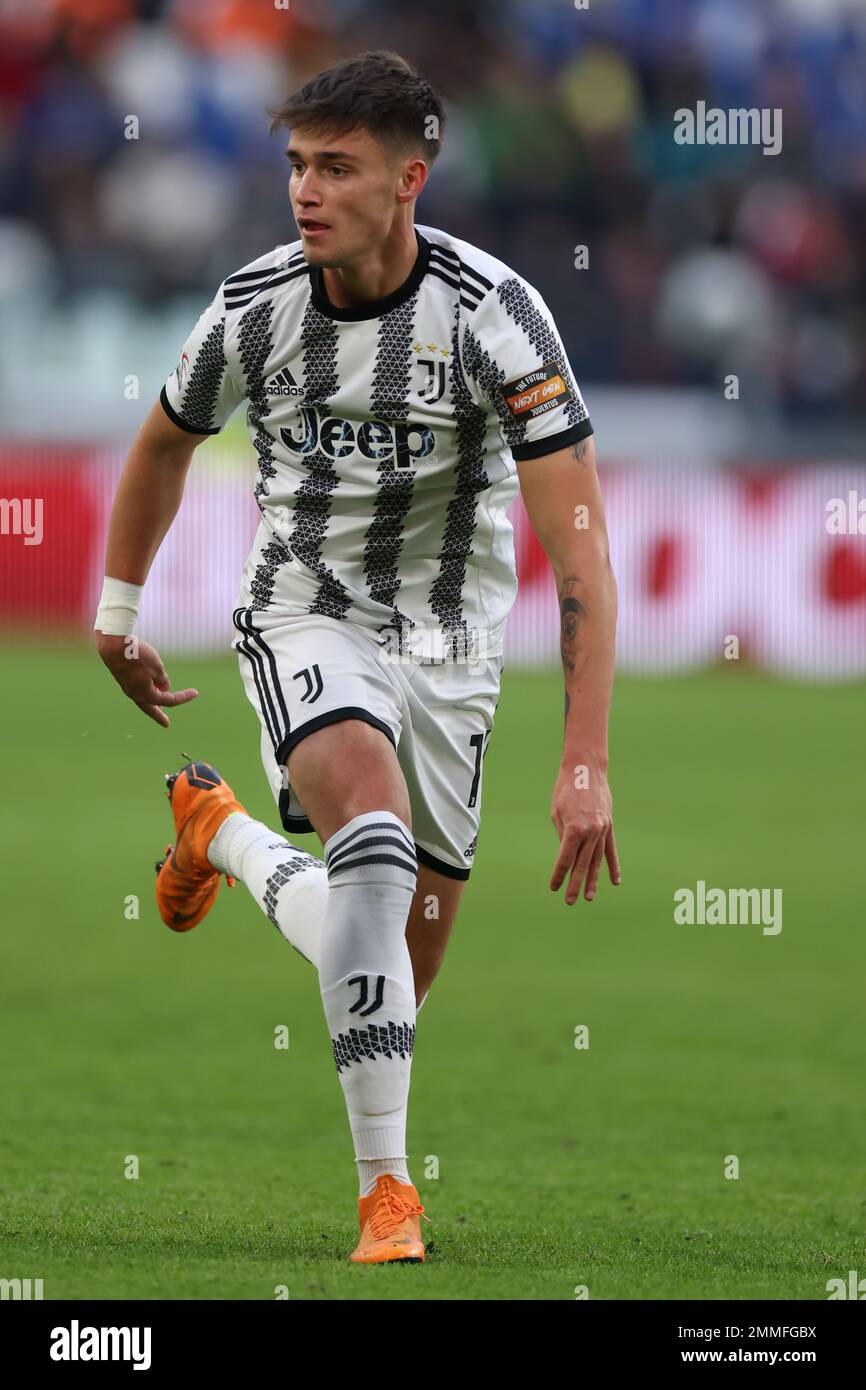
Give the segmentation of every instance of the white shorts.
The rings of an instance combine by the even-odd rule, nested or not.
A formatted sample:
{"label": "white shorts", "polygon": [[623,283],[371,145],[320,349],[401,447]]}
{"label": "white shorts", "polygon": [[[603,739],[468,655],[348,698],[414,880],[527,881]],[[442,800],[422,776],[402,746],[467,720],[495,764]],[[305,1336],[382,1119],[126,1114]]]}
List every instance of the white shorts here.
{"label": "white shorts", "polygon": [[498,702],[503,659],[502,655],[466,662],[397,659],[376,632],[346,621],[315,615],[294,617],[241,608],[233,616],[238,635],[231,645],[237,652],[246,693],[260,719],[263,763],[287,834],[312,833],[314,829],[289,781],[285,765],[290,752],[306,735],[340,720],[359,719],[381,730],[393,744],[408,787],[418,861],[449,877],[467,880],[474,860],[480,819],[483,762]]}

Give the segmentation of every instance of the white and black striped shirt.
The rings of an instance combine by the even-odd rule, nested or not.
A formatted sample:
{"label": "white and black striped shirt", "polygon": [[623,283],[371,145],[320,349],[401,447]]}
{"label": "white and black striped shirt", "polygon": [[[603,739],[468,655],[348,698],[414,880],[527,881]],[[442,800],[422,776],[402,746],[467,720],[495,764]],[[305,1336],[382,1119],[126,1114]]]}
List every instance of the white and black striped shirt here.
{"label": "white and black striped shirt", "polygon": [[464,650],[501,654],[504,626],[517,590],[512,529],[505,513],[519,490],[514,460],[538,457],[576,442],[593,432],[551,314],[536,290],[501,261],[434,228],[418,227],[418,259],[407,281],[388,297],[359,309],[335,308],[326,297],[321,269],[307,265],[299,241],[276,249],[226,279],[183,347],[181,358],[160,396],[173,422],[194,433],[218,433],[243,399],[259,471],[254,491],[263,516],[242,581],[241,602],[255,613],[316,614],[350,620],[391,635],[444,634],[446,654],[458,658]]}

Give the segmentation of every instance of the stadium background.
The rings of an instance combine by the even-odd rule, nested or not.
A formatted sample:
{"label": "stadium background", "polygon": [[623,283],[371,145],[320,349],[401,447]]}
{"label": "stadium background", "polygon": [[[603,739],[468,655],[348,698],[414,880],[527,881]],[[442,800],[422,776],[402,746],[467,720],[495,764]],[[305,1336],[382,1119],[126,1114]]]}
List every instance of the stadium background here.
{"label": "stadium background", "polygon": [[[35,0],[0,12],[0,549],[8,931],[2,1028],[6,1071],[0,1275],[46,1274],[46,1296],[269,1297],[279,1282],[301,1297],[572,1297],[580,1284],[594,1297],[824,1297],[825,1279],[865,1264],[862,1173],[862,908],[866,535],[828,531],[827,502],[866,494],[863,442],[866,411],[866,11],[859,0],[589,0],[525,0],[412,7],[358,0],[277,5],[226,0]],[[110,496],[126,450],[201,310],[224,275],[293,235],[281,138],[268,139],[263,108],[336,57],[384,45],[415,60],[450,103],[446,145],[417,215],[497,254],[536,285],[554,311],[595,426],[621,604],[611,770],[625,885],[569,912],[546,889],[556,845],[547,810],[560,750],[561,696],[553,583],[518,501],[513,512],[521,592],[509,631],[503,699],[485,768],[485,810],[478,859],[450,956],[421,1021],[411,1116],[414,1172],[436,1154],[441,1175],[419,1185],[436,1221],[436,1253],[415,1286],[385,1270],[363,1284],[339,1263],[352,1231],[351,1157],[313,981],[238,892],[189,940],[173,937],[156,921],[149,873],[169,830],[159,777],[188,750],[221,766],[257,815],[274,817],[258,761],[256,725],[226,647],[239,568],[255,523],[243,414],[197,453],[184,506],[148,585],[141,631],[170,656],[173,680],[203,692],[163,733],[127,705],[89,649]],[[784,890],[784,930],[773,938],[756,926],[675,926],[671,895],[695,882]],[[783,151],[675,143],[674,110],[707,106],[782,108]],[[25,499],[41,499],[40,543],[15,523]],[[279,1022],[292,1032],[284,1058],[268,1040]],[[142,1154],[141,1180],[123,1178],[125,1155]],[[741,1157],[741,1180],[722,1178],[727,1154]],[[572,1042],[582,1022],[593,1040],[585,1053]]]}

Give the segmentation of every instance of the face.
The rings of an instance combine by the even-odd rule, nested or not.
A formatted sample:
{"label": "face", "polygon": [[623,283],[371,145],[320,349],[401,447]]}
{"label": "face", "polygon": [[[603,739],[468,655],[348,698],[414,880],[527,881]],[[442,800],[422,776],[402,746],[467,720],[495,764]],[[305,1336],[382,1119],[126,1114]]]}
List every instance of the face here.
{"label": "face", "polygon": [[416,197],[426,177],[426,165],[420,160],[391,155],[363,129],[340,134],[318,133],[314,136],[295,126],[286,155],[292,165],[289,189],[293,211],[300,233],[307,262],[329,269],[350,266],[388,237],[400,206]]}

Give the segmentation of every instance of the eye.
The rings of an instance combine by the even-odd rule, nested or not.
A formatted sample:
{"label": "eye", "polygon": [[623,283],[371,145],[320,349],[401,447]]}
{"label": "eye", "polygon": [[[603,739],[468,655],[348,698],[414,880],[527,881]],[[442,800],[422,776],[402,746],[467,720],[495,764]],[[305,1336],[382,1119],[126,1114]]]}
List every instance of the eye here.
{"label": "eye", "polygon": [[340,177],[349,171],[343,166],[334,165],[329,167],[329,172],[339,177]]}

